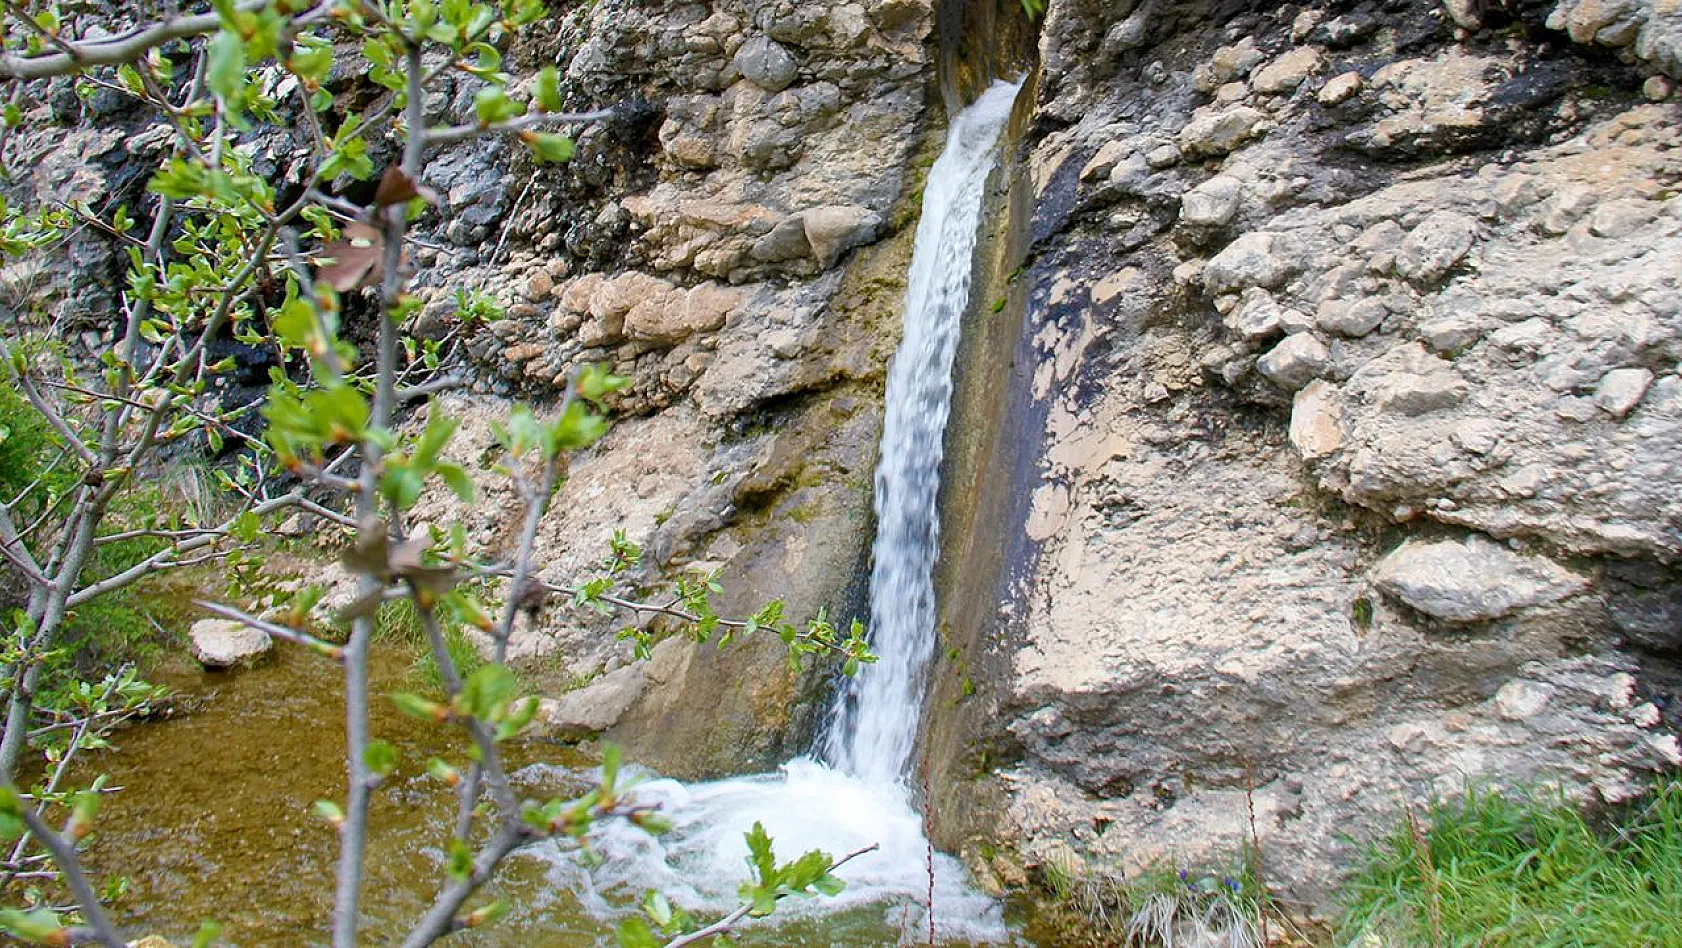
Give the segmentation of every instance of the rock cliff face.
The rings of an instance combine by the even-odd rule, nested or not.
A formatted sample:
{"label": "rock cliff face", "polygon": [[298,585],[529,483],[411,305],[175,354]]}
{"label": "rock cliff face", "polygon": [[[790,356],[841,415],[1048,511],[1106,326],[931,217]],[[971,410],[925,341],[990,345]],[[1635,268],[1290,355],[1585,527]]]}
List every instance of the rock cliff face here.
{"label": "rock cliff face", "polygon": [[[1016,179],[1002,184],[964,361],[948,476],[942,659],[926,724],[936,837],[1017,883],[1035,865],[1101,873],[1230,855],[1256,822],[1272,882],[1318,904],[1358,840],[1406,805],[1477,782],[1556,781],[1583,798],[1623,799],[1651,768],[1679,762],[1682,559],[1682,126],[1673,82],[1682,78],[1682,12],[1673,0],[1378,0],[1276,4],[1236,0],[1051,0],[1015,129]],[[540,169],[499,141],[442,150],[426,169],[449,214],[423,222],[416,334],[449,342],[474,383],[442,404],[468,421],[453,450],[481,467],[492,463],[490,425],[514,397],[549,400],[574,366],[603,361],[634,380],[613,434],[575,463],[539,541],[544,575],[563,581],[591,569],[617,527],[648,548],[648,578],[722,567],[731,612],[785,595],[791,616],[857,608],[871,530],[869,499],[884,368],[896,336],[918,194],[945,106],[1023,59],[1029,31],[1012,1],[599,0],[565,7],[506,59],[517,73],[560,62],[570,105],[628,104],[617,120],[585,131],[570,166]],[[559,664],[554,682],[604,675],[552,706],[564,732],[609,731],[639,761],[681,777],[765,768],[801,749],[828,701],[823,684],[789,674],[776,643],[748,641],[726,656],[673,639],[636,665],[610,626],[555,607],[515,642],[520,657]],[[168,135],[103,95],[79,101],[67,86],[34,107],[63,131],[10,145],[22,195],[131,201]],[[53,269],[0,272],[0,304],[28,298],[92,353],[110,338],[72,318],[120,283],[112,246],[84,234]],[[500,556],[515,528],[513,492],[495,484],[470,510],[431,496],[430,517],[465,517],[478,552]],[[507,315],[487,325],[454,321],[458,287],[490,291]],[[463,81],[428,103],[440,120],[469,115],[474,88]],[[285,168],[291,130],[251,142],[259,170]],[[344,109],[365,107],[368,88],[343,75],[332,86]]]}
{"label": "rock cliff face", "polygon": [[[977,527],[1017,554],[992,564],[958,539],[945,566],[950,643],[931,722],[937,838],[956,848],[1002,834],[960,800],[995,800],[1025,862],[1093,873],[1124,873],[1161,858],[1193,863],[1235,854],[1254,822],[1272,882],[1319,906],[1359,841],[1407,806],[1478,783],[1557,782],[1579,798],[1619,801],[1640,789],[1649,770],[1677,763],[1678,655],[1682,306],[1676,261],[1682,250],[1682,130],[1674,101],[1679,13],[1671,3],[1140,3],[1053,2],[1043,26],[1037,100],[1021,145],[1026,214],[1011,234],[1020,252],[993,291],[1023,307],[1022,329],[995,360],[1014,375],[998,403],[1015,438],[974,456],[959,480],[1005,479],[1026,505],[1019,522]],[[980,618],[954,603],[992,595],[1007,605]],[[1021,867],[1006,857],[993,865],[1009,881]]]}

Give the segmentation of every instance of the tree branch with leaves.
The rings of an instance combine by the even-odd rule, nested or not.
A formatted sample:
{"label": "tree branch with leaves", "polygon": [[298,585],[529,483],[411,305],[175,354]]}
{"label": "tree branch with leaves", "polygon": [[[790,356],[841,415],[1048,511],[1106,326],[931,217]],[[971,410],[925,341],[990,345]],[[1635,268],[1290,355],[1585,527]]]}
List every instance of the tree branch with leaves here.
{"label": "tree branch with leaves", "polygon": [[[79,317],[116,328],[115,344],[91,366],[69,357],[49,325],[0,337],[0,366],[59,448],[52,471],[0,506],[0,552],[28,587],[27,606],[12,617],[0,677],[7,705],[0,754],[0,836],[43,848],[76,904],[80,922],[43,908],[0,912],[0,929],[41,944],[124,944],[87,881],[76,847],[92,826],[98,792],[20,794],[13,788],[26,747],[44,733],[35,699],[74,608],[174,567],[257,555],[266,521],[301,507],[353,530],[341,562],[357,581],[355,601],[324,617],[320,589],[303,589],[270,615],[209,603],[209,612],[249,623],[343,668],[346,795],[315,806],[340,837],[330,938],[335,948],[358,945],[370,803],[397,766],[397,750],[369,735],[369,654],[378,607],[400,597],[414,603],[442,683],[442,696],[391,695],[399,709],[466,736],[466,761],[431,760],[428,771],[459,795],[437,895],[402,942],[413,947],[496,921],[505,905],[469,905],[510,854],[539,839],[563,839],[584,847],[597,823],[621,819],[656,832],[665,822],[621,783],[617,750],[606,749],[598,786],[579,799],[523,800],[509,780],[500,748],[530,724],[538,707],[505,664],[520,615],[551,594],[582,608],[661,618],[703,643],[768,631],[786,642],[792,662],[832,655],[851,673],[871,659],[859,624],[842,632],[821,616],[798,628],[775,601],[748,619],[724,619],[710,605],[713,577],[678,578],[669,597],[646,599],[620,585],[641,554],[621,533],[600,575],[566,586],[537,577],[536,540],[571,454],[591,447],[608,429],[606,400],[628,382],[594,367],[577,371],[550,412],[515,407],[497,433],[524,513],[511,564],[483,563],[468,554],[460,531],[416,530],[412,510],[430,488],[474,496],[473,473],[445,458],[458,423],[428,401],[425,425],[405,424],[405,407],[451,385],[438,349],[419,351],[401,330],[418,309],[408,248],[416,222],[445,210],[424,182],[428,150],[489,136],[520,142],[537,162],[566,162],[574,151],[564,127],[611,118],[612,110],[567,109],[557,69],[543,68],[522,98],[503,68],[503,39],[547,15],[539,0],[251,0],[129,23],[118,10],[71,17],[6,0],[0,82],[12,86],[3,122],[18,129],[32,84],[54,76],[133,97],[172,135],[140,206],[0,207],[0,253],[9,258],[50,253],[78,228],[91,227],[120,246],[128,269],[114,310]],[[626,948],[692,944],[769,913],[783,897],[839,891],[838,860],[817,851],[779,865],[762,828],[745,839],[754,873],[739,910],[705,923],[651,894],[618,934]],[[236,509],[222,517],[127,518],[123,503],[141,479],[198,436],[213,454],[234,447],[234,473],[217,472]],[[214,405],[214,387],[239,367],[210,355],[229,339],[271,354],[275,366],[255,436],[235,424],[246,408]],[[258,174],[243,143],[278,133],[309,155],[284,181]],[[444,77],[476,85],[471,116],[434,125],[426,95]],[[490,663],[464,675],[446,646],[452,628],[472,626],[490,638]],[[386,90],[363,112],[344,110],[326,86],[337,67]],[[359,352],[340,334],[348,308],[373,306],[372,353]],[[89,573],[95,550],[137,540],[152,547],[102,576]],[[102,708],[68,728],[72,755],[120,716]],[[640,657],[652,645],[649,630],[635,625],[624,634]],[[339,188],[361,180],[375,184],[365,205]],[[277,68],[290,79],[286,94],[262,77]],[[69,808],[65,830],[50,828],[54,808]],[[501,594],[494,618],[477,591]],[[377,170],[375,154],[397,155]]]}

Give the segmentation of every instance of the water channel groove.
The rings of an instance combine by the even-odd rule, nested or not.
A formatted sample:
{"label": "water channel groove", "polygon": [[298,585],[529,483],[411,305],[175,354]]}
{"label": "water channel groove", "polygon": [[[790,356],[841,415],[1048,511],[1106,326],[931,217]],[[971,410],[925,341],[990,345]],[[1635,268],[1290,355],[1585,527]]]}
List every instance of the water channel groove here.
{"label": "water channel groove", "polygon": [[[634,830],[609,830],[597,844],[607,864],[588,875],[556,865],[568,885],[584,887],[607,912],[611,894],[657,887],[691,910],[728,911],[745,876],[742,835],[756,821],[763,822],[784,858],[815,848],[837,855],[875,844],[881,848],[848,864],[845,893],[813,907],[829,912],[885,903],[900,906],[897,926],[909,935],[921,930],[925,920],[914,918],[929,895],[928,846],[909,780],[929,665],[935,645],[935,601],[932,578],[939,537],[937,494],[952,392],[953,361],[968,297],[987,181],[998,161],[998,141],[1020,86],[1000,82],[952,119],[943,152],[929,173],[908,284],[903,338],[890,366],[886,414],[874,499],[877,522],[871,583],[871,638],[879,662],[865,667],[839,700],[821,761],[801,757],[774,773],[689,785],[669,780],[649,781],[638,790],[640,801],[658,803],[676,824],[672,832],[656,840]],[[1006,937],[997,904],[967,888],[963,867],[948,855],[934,855],[934,898],[942,937],[975,942]]]}

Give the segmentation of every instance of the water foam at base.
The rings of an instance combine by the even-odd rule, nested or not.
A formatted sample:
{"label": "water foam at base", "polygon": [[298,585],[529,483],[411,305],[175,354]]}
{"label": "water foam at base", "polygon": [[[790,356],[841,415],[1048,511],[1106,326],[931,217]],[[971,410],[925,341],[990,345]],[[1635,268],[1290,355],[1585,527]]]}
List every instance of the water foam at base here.
{"label": "water foam at base", "polygon": [[[921,945],[926,940],[930,853],[921,820],[903,783],[870,784],[806,757],[785,763],[776,773],[694,784],[656,778],[635,786],[636,801],[656,805],[675,825],[657,838],[625,824],[604,825],[591,839],[604,864],[585,873],[568,859],[555,861],[556,881],[576,891],[590,912],[608,918],[648,888],[663,892],[674,904],[707,917],[725,914],[739,905],[738,886],[749,878],[743,835],[758,821],[771,836],[780,862],[817,848],[837,858],[872,845],[879,847],[848,862],[838,873],[847,886],[837,897],[784,901],[769,925],[805,915],[879,906],[886,910],[886,927]],[[934,910],[939,940],[980,944],[1009,940],[999,903],[970,889],[964,868],[956,859],[937,851],[932,854]]]}

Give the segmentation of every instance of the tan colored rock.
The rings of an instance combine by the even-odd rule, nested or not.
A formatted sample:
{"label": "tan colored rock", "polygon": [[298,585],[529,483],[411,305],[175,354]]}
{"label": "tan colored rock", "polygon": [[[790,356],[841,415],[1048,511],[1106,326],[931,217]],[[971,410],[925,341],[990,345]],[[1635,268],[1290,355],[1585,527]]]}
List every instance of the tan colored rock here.
{"label": "tan colored rock", "polygon": [[1179,134],[1178,143],[1183,153],[1190,157],[1209,157],[1227,154],[1251,138],[1266,116],[1258,110],[1247,105],[1221,109],[1201,108]]}
{"label": "tan colored rock", "polygon": [[266,632],[243,623],[220,619],[203,619],[194,622],[189,631],[189,647],[194,658],[207,668],[226,668],[253,663],[267,654],[274,647],[270,635]]}
{"label": "tan colored rock", "polygon": [[1359,73],[1350,70],[1327,81],[1322,87],[1317,95],[1317,101],[1324,106],[1335,106],[1347,101],[1359,93],[1365,83]]}
{"label": "tan colored rock", "polygon": [[1290,50],[1257,72],[1251,81],[1256,91],[1265,94],[1281,94],[1293,91],[1307,78],[1319,72],[1324,67],[1324,59],[1318,50],[1308,45]]}
{"label": "tan colored rock", "polygon": [[1329,455],[1341,446],[1344,436],[1341,419],[1341,407],[1336,386],[1316,378],[1294,396],[1289,432],[1290,442],[1307,458],[1312,459]]}
{"label": "tan colored rock", "polygon": [[846,251],[874,240],[882,222],[880,216],[866,208],[858,206],[830,206],[810,209],[801,213],[805,236],[821,268],[830,269]]}

